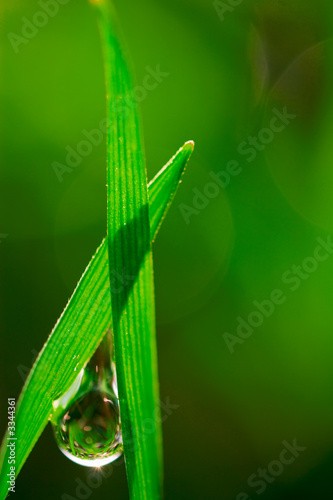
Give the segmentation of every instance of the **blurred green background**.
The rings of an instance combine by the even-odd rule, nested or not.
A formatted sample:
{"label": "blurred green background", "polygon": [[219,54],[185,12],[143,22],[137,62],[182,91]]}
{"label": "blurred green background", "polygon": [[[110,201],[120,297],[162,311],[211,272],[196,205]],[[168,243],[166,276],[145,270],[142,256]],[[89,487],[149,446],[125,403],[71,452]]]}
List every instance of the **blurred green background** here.
{"label": "blurred green background", "polygon": [[[133,60],[137,85],[142,87],[149,70],[158,68],[165,74],[154,90],[139,91],[149,179],[154,175],[186,140],[194,139],[196,148],[172,208],[154,247],[158,345],[162,402],[179,406],[163,422],[165,461],[165,499],[304,499],[332,497],[331,472],[333,464],[333,310],[332,306],[333,252],[320,250],[327,260],[312,259],[319,240],[328,241],[333,231],[333,16],[331,0],[273,0],[210,2],[203,0],[116,0],[116,5]],[[60,180],[53,169],[54,162],[65,164],[68,146],[75,150],[88,132],[98,127],[105,114],[105,96],[101,53],[95,19],[87,0],[56,0],[59,11],[35,32],[26,22],[44,23],[39,15],[43,1],[3,0],[0,7],[1,109],[0,279],[1,341],[0,360],[1,432],[5,432],[7,397],[18,397],[24,376],[47,337],[97,245],[106,232],[106,157],[104,141]],[[88,470],[69,461],[57,449],[48,426],[17,479],[16,499],[128,498],[124,465],[115,466],[99,487],[77,493],[78,480],[86,484]],[[304,448],[291,464],[277,465],[284,443],[295,441]],[[266,305],[267,317],[259,316],[257,304],[269,300],[275,289],[282,290],[282,305]],[[249,484],[260,468],[270,470],[261,487]],[[257,321],[258,327],[243,326],[243,338],[237,332],[239,321]],[[282,112],[293,116],[276,122],[272,132],[272,117]],[[225,181],[223,186],[212,179],[212,171]]]}

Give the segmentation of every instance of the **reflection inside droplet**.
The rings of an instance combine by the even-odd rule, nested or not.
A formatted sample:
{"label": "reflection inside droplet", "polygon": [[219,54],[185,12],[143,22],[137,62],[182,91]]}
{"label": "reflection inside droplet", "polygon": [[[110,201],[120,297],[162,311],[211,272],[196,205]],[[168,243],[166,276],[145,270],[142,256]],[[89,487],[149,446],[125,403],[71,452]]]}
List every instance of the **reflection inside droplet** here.
{"label": "reflection inside droplet", "polygon": [[90,361],[80,373],[66,393],[53,403],[54,411],[51,419],[56,441],[60,449],[69,459],[81,465],[98,467],[110,463],[120,456],[123,451],[121,427],[115,370],[111,355],[112,345],[111,336],[109,332]]}

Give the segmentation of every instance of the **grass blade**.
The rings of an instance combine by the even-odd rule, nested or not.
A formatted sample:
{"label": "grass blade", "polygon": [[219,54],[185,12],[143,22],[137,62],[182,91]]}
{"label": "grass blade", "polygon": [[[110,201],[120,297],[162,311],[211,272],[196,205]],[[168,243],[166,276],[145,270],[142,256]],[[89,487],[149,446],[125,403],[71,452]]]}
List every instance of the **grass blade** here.
{"label": "grass blade", "polygon": [[[161,420],[159,416],[159,395],[155,322],[154,287],[146,170],[137,110],[134,103],[125,109],[113,103],[125,103],[132,90],[132,84],[125,54],[121,44],[114,11],[110,1],[100,0],[97,3],[99,15],[101,38],[105,57],[108,121],[111,125],[108,132],[107,176],[108,180],[108,241],[111,299],[115,356],[126,468],[131,500],[159,500],[162,494],[162,441]],[[122,277],[120,284],[113,276]]]}
{"label": "grass blade", "polygon": [[[77,287],[34,364],[18,400],[16,416],[16,435],[17,439],[16,460],[16,476],[18,474],[45,427],[52,412],[52,401],[56,399],[70,387],[79,372],[95,351],[111,323],[111,307],[109,287],[109,273],[107,243],[103,240],[78,283]],[[185,167],[193,148],[192,143],[186,143],[150,184],[149,190],[150,198],[150,212],[152,219],[150,230],[151,239],[155,238],[168,206],[172,200],[179,183],[179,178]],[[8,472],[7,451],[7,441],[3,440],[0,454],[0,499],[3,500],[7,494],[6,476]],[[159,216],[155,217],[158,210]]]}

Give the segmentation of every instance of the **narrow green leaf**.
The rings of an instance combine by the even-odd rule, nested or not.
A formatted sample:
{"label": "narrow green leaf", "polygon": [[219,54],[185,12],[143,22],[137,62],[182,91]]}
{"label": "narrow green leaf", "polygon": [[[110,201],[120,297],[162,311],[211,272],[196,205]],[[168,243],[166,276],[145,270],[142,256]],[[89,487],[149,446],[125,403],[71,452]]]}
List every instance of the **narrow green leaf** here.
{"label": "narrow green leaf", "polygon": [[[94,255],[79,282],[76,289],[35,362],[22,391],[17,405],[16,420],[16,435],[17,439],[16,458],[16,474],[18,474],[45,427],[52,412],[52,401],[65,392],[70,386],[79,372],[95,351],[111,323],[111,307],[109,287],[109,273],[107,244],[105,238]],[[172,199],[179,183],[179,178],[185,167],[193,148],[186,144],[162,170],[149,185],[150,203],[150,211],[152,219],[150,235],[151,239],[155,238],[166,212],[166,208]],[[2,444],[0,455],[0,500],[4,499],[7,494],[6,474],[8,473],[6,438]],[[158,210],[159,216],[155,217]]]}
{"label": "narrow green leaf", "polygon": [[[115,107],[114,103],[125,103],[132,90],[132,83],[125,54],[121,44],[115,14],[110,1],[98,0],[97,5],[99,14],[101,37],[105,60],[108,120],[109,124],[108,137],[107,175],[108,181],[108,240],[111,298],[115,356],[126,468],[131,500],[159,500],[162,494],[162,437],[159,401],[153,272],[146,170],[137,110],[135,104]],[[113,275],[126,277],[125,284],[118,287]]]}

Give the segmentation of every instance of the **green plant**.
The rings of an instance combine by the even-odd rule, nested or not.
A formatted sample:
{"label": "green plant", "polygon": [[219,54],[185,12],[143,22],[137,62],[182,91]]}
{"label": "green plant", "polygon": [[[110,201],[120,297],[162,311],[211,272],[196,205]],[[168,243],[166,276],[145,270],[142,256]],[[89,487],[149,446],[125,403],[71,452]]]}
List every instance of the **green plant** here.
{"label": "green plant", "polygon": [[[46,425],[53,411],[52,402],[58,398],[70,387],[77,375],[94,353],[106,332],[112,324],[115,345],[120,407],[124,437],[124,449],[130,494],[131,499],[157,499],[161,497],[162,474],[162,442],[161,431],[157,423],[154,432],[145,433],[144,422],[146,418],[155,419],[155,404],[158,397],[158,384],[154,305],[153,275],[151,243],[156,235],[170,205],[193,147],[193,142],[186,143],[147,187],[146,174],[137,111],[133,105],[122,110],[112,104],[123,100],[131,89],[131,80],[123,51],[119,43],[119,36],[112,6],[105,0],[96,1],[106,65],[106,78],[109,127],[107,148],[108,156],[108,235],[96,251],[71,298],[38,357],[24,386],[18,402],[16,416],[16,474],[18,474]],[[7,496],[8,451],[6,435],[2,444],[0,458],[2,473],[0,481],[0,500]],[[119,293],[113,286],[109,271],[132,276]]]}

